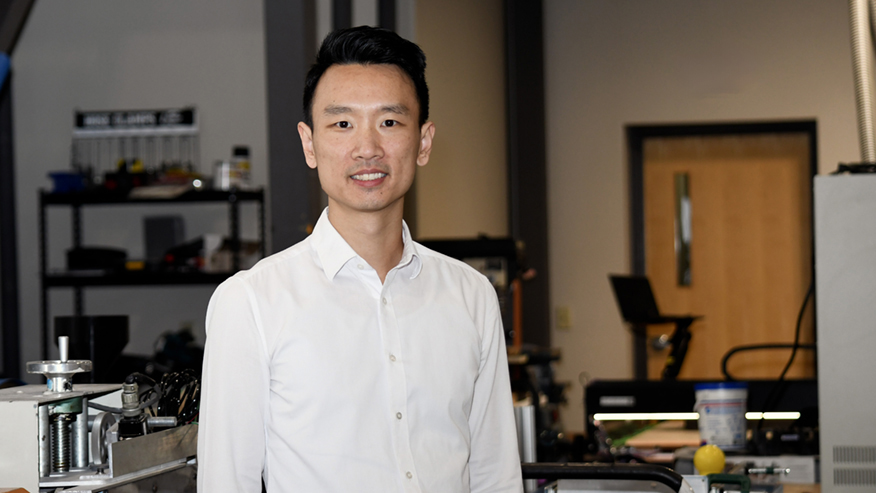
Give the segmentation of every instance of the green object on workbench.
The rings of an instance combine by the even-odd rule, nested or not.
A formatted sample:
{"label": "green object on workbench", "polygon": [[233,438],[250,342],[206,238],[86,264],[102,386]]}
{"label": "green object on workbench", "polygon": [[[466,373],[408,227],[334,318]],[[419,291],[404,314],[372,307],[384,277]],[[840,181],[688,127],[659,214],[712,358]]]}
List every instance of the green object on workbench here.
{"label": "green object on workbench", "polygon": [[750,478],[744,475],[730,474],[725,474],[722,473],[718,474],[707,474],[709,485],[710,490],[713,484],[738,484],[740,487],[740,493],[750,493],[751,485]]}

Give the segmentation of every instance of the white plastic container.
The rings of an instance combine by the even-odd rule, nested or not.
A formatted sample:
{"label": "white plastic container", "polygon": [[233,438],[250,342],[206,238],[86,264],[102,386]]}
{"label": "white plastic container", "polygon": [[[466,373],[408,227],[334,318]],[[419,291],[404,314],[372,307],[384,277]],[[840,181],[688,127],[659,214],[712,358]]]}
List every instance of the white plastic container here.
{"label": "white plastic container", "polygon": [[715,445],[724,450],[740,450],[746,447],[746,420],[745,415],[747,408],[747,384],[743,382],[716,382],[698,384],[694,385],[696,397],[695,411],[699,413],[698,426],[702,441],[708,444]]}
{"label": "white plastic container", "polygon": [[[244,180],[244,176],[241,172],[241,168],[238,168],[236,164],[230,161],[219,160],[215,162],[214,173],[213,188],[219,190],[233,190],[231,189],[243,190],[248,188],[248,181]],[[246,177],[248,179],[248,173]]]}
{"label": "white plastic container", "polygon": [[248,146],[234,146],[232,151],[233,157],[231,161],[231,166],[236,175],[236,187],[243,190],[250,189],[251,177],[250,150]]}

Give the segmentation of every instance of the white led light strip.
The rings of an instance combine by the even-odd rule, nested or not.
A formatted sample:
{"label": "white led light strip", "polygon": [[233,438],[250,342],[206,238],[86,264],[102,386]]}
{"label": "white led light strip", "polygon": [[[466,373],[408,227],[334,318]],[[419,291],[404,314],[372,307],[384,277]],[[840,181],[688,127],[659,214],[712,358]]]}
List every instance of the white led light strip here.
{"label": "white led light strip", "polygon": [[[700,415],[694,411],[689,413],[597,413],[592,418],[597,421],[620,421],[643,420],[697,420]],[[771,412],[765,413],[753,412],[749,412],[745,414],[746,420],[795,420],[800,418],[800,412]]]}
{"label": "white led light strip", "polygon": [[697,412],[690,412],[688,413],[598,413],[594,415],[594,420],[600,421],[655,420],[697,420],[699,416]]}
{"label": "white led light strip", "polygon": [[766,413],[752,412],[747,412],[745,416],[747,420],[758,420],[762,419],[769,420],[795,420],[800,418],[801,413],[797,412],[770,412]]}

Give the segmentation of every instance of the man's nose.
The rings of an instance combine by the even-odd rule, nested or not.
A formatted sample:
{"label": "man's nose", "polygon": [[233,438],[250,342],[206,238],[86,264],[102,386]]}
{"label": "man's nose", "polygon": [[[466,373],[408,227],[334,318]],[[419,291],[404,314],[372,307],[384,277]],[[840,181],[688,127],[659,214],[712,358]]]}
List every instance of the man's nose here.
{"label": "man's nose", "polygon": [[356,159],[368,160],[383,157],[383,151],[379,133],[376,129],[366,128],[361,128],[356,137],[356,144],[353,153],[353,158]]}

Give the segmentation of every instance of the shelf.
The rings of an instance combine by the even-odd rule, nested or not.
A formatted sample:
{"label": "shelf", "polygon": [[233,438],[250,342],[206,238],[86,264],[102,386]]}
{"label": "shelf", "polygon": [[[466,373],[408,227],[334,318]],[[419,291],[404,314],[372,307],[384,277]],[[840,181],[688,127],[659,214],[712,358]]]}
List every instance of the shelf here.
{"label": "shelf", "polygon": [[88,191],[60,193],[41,191],[41,199],[45,205],[69,205],[136,204],[211,202],[260,201],[264,196],[263,189],[249,191],[237,190],[233,191],[211,190],[191,190],[173,198],[130,198],[127,192],[123,193],[106,191]]}
{"label": "shelf", "polygon": [[66,271],[46,274],[44,278],[46,287],[74,287],[97,286],[118,286],[195,285],[201,284],[208,285],[217,285],[232,275],[232,272],[216,273],[192,272],[129,271],[108,272],[104,271]]}
{"label": "shelf", "polygon": [[84,295],[86,288],[98,287],[199,286],[216,286],[231,276],[234,272],[183,272],[148,270],[138,271],[116,270],[53,270],[48,268],[48,219],[46,211],[52,206],[68,206],[71,210],[72,248],[82,247],[83,229],[82,215],[84,206],[144,205],[169,204],[224,204],[228,211],[229,235],[232,252],[232,265],[236,271],[240,261],[240,203],[245,202],[256,202],[261,257],[266,256],[264,221],[264,190],[199,190],[189,189],[181,193],[179,187],[169,186],[165,188],[139,188],[133,197],[126,192],[113,192],[105,190],[93,190],[58,193],[42,190],[38,191],[39,207],[41,306],[41,349],[42,359],[48,359],[49,347],[50,308],[48,292],[53,288],[70,288],[73,292],[73,305],[74,317],[86,314]]}

